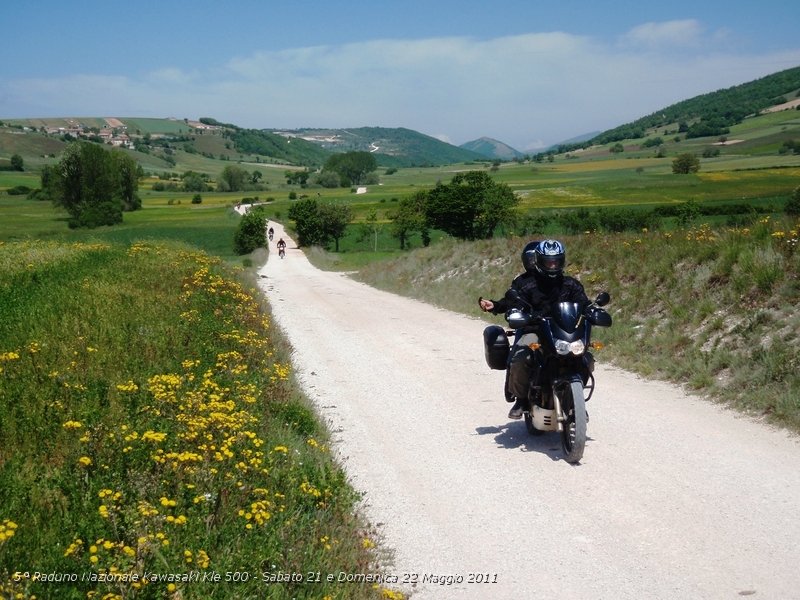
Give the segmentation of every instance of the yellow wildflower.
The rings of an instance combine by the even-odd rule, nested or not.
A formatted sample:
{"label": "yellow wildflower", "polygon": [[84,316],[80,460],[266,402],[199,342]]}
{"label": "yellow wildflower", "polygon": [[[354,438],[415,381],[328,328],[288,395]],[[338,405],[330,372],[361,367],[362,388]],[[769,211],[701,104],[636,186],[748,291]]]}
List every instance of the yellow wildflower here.
{"label": "yellow wildflower", "polygon": [[116,384],[116,390],[124,392],[135,392],[139,389],[137,384],[130,380],[128,382],[121,384]]}
{"label": "yellow wildflower", "polygon": [[18,527],[16,523],[10,520],[5,520],[0,523],[0,543],[3,543],[7,540],[14,536],[15,532]]}
{"label": "yellow wildflower", "polygon": [[65,552],[64,555],[66,557],[76,554],[81,548],[83,544],[82,540],[80,538],[76,538],[70,545]]}

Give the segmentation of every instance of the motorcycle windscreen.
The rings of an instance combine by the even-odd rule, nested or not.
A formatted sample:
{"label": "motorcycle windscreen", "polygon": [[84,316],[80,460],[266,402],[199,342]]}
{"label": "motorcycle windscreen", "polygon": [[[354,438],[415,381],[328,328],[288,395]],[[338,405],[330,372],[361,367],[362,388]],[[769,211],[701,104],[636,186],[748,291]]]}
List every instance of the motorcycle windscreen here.
{"label": "motorcycle windscreen", "polygon": [[581,315],[580,307],[579,303],[561,302],[558,306],[556,317],[557,325],[567,333],[571,333],[575,332],[578,326]]}

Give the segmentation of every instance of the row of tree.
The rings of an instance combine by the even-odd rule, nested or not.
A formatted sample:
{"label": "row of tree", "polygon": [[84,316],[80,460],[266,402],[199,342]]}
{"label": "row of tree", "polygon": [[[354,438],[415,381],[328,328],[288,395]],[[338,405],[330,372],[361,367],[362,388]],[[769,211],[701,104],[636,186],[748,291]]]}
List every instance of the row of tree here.
{"label": "row of tree", "polygon": [[[457,238],[467,240],[486,239],[492,237],[497,227],[514,219],[515,208],[519,200],[508,185],[495,182],[486,171],[470,171],[458,174],[447,184],[440,183],[430,190],[421,190],[409,197],[400,200],[397,210],[390,215],[392,235],[400,241],[401,248],[405,248],[412,235],[419,234],[426,246],[430,241],[430,231],[436,228]],[[336,251],[349,223],[352,219],[352,210],[349,205],[338,203],[319,203],[311,198],[294,203],[287,214],[295,223],[299,246],[327,245],[334,241]]]}
{"label": "row of tree", "polygon": [[300,171],[286,171],[285,176],[288,184],[295,184],[305,188],[310,180],[313,183],[327,188],[348,187],[365,184],[371,184],[379,182],[376,172],[378,167],[375,157],[368,152],[360,151],[352,151],[334,155],[329,158],[320,171],[315,173],[307,168]]}

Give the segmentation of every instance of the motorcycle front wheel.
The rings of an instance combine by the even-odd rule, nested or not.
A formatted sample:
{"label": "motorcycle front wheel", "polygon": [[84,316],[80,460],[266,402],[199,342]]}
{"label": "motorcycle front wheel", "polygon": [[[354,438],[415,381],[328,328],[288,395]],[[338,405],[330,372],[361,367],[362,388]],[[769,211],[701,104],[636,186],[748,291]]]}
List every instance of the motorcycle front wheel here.
{"label": "motorcycle front wheel", "polygon": [[565,460],[570,463],[578,464],[583,456],[587,435],[587,417],[582,384],[572,381],[568,387],[563,387],[559,393],[563,413],[567,416],[562,433],[562,446],[565,453]]}

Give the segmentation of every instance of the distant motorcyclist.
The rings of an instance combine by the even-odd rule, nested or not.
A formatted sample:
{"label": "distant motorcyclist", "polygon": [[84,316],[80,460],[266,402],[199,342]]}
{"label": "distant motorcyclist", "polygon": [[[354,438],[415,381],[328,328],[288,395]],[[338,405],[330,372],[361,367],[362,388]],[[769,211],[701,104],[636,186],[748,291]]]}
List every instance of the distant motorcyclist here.
{"label": "distant motorcyclist", "polygon": [[270,227],[268,231],[268,237],[270,241],[273,239],[274,233],[274,228],[272,227]]}
{"label": "distant motorcyclist", "polygon": [[286,243],[281,236],[276,245],[278,250],[278,254],[282,259],[285,253]]}
{"label": "distant motorcyclist", "polygon": [[[565,246],[557,240],[530,241],[523,249],[521,257],[525,272],[515,277],[511,284],[511,288],[517,291],[521,298],[529,303],[538,316],[552,316],[554,310],[560,302],[575,302],[584,306],[590,303],[582,285],[577,279],[564,275],[563,271],[566,261]],[[511,419],[521,419],[527,397],[530,380],[537,362],[530,345],[538,342],[536,331],[527,329],[518,333],[510,352],[506,386],[506,399],[514,403],[507,417]],[[513,307],[505,298],[498,300],[479,298],[480,309],[496,314],[504,313]]]}

